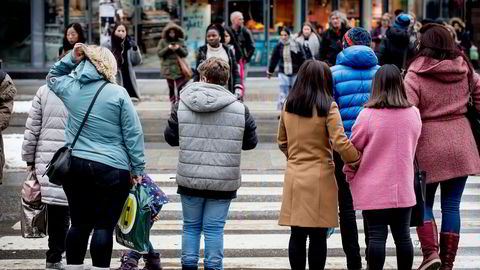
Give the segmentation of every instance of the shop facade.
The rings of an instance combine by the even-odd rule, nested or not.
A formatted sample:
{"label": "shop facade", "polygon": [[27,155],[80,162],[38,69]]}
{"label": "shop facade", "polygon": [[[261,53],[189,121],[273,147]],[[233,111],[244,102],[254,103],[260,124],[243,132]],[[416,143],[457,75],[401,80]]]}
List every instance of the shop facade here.
{"label": "shop facade", "polygon": [[129,33],[137,42],[142,51],[144,62],[138,69],[150,69],[159,68],[160,61],[156,55],[156,49],[164,26],[171,21],[181,25],[184,29],[187,37],[186,41],[190,52],[189,61],[194,63],[196,49],[205,43],[205,28],[212,22],[229,24],[229,14],[234,11],[241,11],[245,19],[245,24],[251,31],[255,40],[256,51],[251,63],[251,67],[266,67],[271,50],[279,40],[278,27],[287,26],[295,33],[299,32],[304,21],[310,21],[319,32],[328,28],[328,18],[333,10],[341,10],[346,14],[351,26],[360,26],[370,29],[376,26],[383,13],[388,12],[392,13],[398,9],[415,13],[418,18],[442,18],[459,17],[470,22],[470,18],[480,7],[479,1],[447,0],[424,0],[420,1],[408,0],[2,0],[1,16],[5,22],[0,27],[0,33],[3,41],[0,47],[0,58],[8,68],[35,68],[44,69],[51,65],[58,57],[58,48],[62,45],[63,29],[68,23],[77,22],[82,24],[88,44],[98,44],[109,36],[103,17],[110,16],[109,7],[114,9],[114,20],[121,20],[128,25]]}

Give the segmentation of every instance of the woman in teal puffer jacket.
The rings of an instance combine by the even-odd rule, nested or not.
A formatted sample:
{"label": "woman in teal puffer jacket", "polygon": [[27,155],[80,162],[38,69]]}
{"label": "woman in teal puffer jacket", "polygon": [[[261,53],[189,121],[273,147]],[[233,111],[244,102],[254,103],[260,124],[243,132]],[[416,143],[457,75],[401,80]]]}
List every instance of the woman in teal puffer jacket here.
{"label": "woman in teal puffer jacket", "polygon": [[143,132],[139,119],[129,95],[125,89],[115,84],[115,76],[117,72],[117,64],[114,56],[107,48],[95,46],[86,46],[77,42],[73,51],[54,64],[47,77],[48,87],[61,99],[68,111],[69,115],[65,132],[66,145],[71,145],[88,108],[96,92],[105,82],[109,82],[99,94],[94,106],[73,150],[69,179],[64,179],[63,188],[67,196],[72,224],[66,237],[66,256],[68,269],[82,269],[90,233],[93,231],[90,247],[93,269],[109,269],[113,242],[113,230],[118,220],[132,184],[141,181],[145,169]]}

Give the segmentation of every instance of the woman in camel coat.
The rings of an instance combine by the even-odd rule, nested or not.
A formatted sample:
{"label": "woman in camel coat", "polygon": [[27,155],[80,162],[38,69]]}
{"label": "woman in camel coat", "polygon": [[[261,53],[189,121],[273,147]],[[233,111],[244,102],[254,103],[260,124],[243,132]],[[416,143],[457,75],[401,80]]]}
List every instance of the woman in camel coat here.
{"label": "woman in camel coat", "polygon": [[337,227],[338,223],[337,187],[335,177],[335,166],[333,160],[333,150],[338,151],[345,163],[355,167],[359,162],[360,154],[346,137],[337,104],[333,102],[332,93],[332,77],[330,69],[325,63],[314,60],[309,60],[302,65],[298,74],[298,79],[286,101],[284,110],[281,115],[277,139],[280,149],[286,156],[288,160],[285,175],[282,205],[280,215],[279,224],[283,226],[291,226],[292,230],[289,246],[289,258],[292,269],[305,269],[306,259],[306,240],[309,236],[309,269],[324,269],[327,247],[326,242],[328,228]]}

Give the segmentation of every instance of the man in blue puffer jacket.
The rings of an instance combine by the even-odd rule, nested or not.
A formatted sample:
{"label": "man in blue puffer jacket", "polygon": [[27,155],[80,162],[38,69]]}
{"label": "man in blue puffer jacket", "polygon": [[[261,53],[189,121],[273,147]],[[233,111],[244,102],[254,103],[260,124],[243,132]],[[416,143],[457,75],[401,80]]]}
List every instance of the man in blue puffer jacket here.
{"label": "man in blue puffer jacket", "polygon": [[[344,50],[337,55],[335,66],[331,68],[334,82],[334,98],[339,107],[346,135],[350,138],[353,125],[357,117],[370,97],[372,80],[376,72],[379,68],[377,58],[374,52],[370,47],[372,39],[370,33],[362,28],[351,28],[344,36],[343,40]],[[335,172],[338,187],[338,191],[340,226],[343,248],[347,258],[347,265],[348,269],[360,269],[362,268],[355,212],[353,208],[352,198],[346,178],[342,171],[344,165],[339,155],[334,152]],[[368,245],[368,232],[365,230],[366,241]]]}

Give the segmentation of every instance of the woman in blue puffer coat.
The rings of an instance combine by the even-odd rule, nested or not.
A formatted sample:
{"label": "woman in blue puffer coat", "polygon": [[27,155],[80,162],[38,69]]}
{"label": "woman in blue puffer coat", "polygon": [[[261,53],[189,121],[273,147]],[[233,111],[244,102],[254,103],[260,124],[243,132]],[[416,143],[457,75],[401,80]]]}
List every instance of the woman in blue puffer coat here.
{"label": "woman in blue puffer coat", "polygon": [[[357,117],[363,109],[363,105],[368,101],[371,91],[372,79],[379,68],[377,58],[374,52],[370,47],[372,39],[370,33],[362,28],[352,28],[344,35],[343,40],[344,50],[337,55],[335,67],[331,67],[334,84],[334,98],[339,107],[346,135],[350,138],[352,128]],[[344,164],[337,152],[334,152],[335,172],[338,187],[338,191],[340,226],[343,248],[346,255],[348,269],[358,269],[362,268],[355,212],[353,208],[352,198],[348,184],[342,170]],[[366,241],[368,244],[368,232],[365,230]]]}

